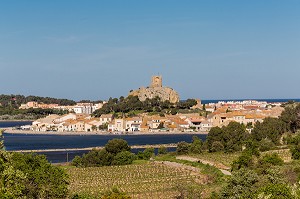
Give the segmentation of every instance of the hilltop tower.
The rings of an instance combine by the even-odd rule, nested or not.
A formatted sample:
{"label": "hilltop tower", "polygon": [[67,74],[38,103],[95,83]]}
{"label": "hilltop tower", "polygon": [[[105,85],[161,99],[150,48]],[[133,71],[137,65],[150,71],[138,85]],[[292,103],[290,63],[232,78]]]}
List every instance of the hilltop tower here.
{"label": "hilltop tower", "polygon": [[150,87],[154,88],[155,87],[162,87],[162,76],[152,76],[151,83]]}
{"label": "hilltop tower", "polygon": [[163,101],[169,100],[171,103],[175,103],[179,102],[179,96],[177,92],[173,89],[169,87],[162,86],[162,76],[152,76],[151,79],[151,85],[150,83],[149,87],[142,87],[137,90],[134,90],[130,91],[129,95],[134,96],[138,96],[138,97],[140,101],[145,101],[148,97],[148,99],[152,99],[157,96],[158,97]]}

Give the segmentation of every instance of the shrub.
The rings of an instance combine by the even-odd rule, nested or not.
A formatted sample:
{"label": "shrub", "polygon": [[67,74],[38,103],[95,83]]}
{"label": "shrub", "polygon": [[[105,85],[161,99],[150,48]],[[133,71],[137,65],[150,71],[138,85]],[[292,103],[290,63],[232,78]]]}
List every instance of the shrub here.
{"label": "shrub", "polygon": [[224,145],[219,141],[215,141],[214,143],[213,141],[211,148],[210,147],[210,152],[214,152],[223,151],[224,149]]}
{"label": "shrub", "polygon": [[292,191],[287,184],[273,184],[271,183],[267,185],[259,190],[258,197],[259,198],[277,199],[291,199],[296,197],[294,195],[293,197]]}
{"label": "shrub", "polygon": [[119,153],[115,156],[114,157],[112,163],[112,165],[123,165],[132,164],[133,161],[135,156],[133,153],[127,151],[123,151]]}
{"label": "shrub", "polygon": [[105,148],[101,150],[97,149],[94,149],[86,154],[84,154],[81,159],[78,155],[72,160],[72,165],[79,167],[103,166],[118,165],[131,164],[134,159],[134,154],[130,153],[130,148],[125,140],[119,139],[115,139],[108,141],[108,142],[105,146]]}
{"label": "shrub", "polygon": [[105,146],[106,151],[109,153],[111,153],[115,155],[120,152],[125,151],[130,151],[130,148],[128,144],[125,140],[121,139],[111,139],[113,140],[109,140],[107,144]]}
{"label": "shrub", "polygon": [[282,165],[284,163],[282,159],[279,157],[277,153],[273,153],[271,154],[267,154],[262,157],[259,161],[259,163],[263,165],[263,164],[272,165]]}
{"label": "shrub", "polygon": [[183,141],[184,142],[179,142],[176,149],[177,154],[181,155],[184,154],[188,154],[189,150],[189,146],[190,146],[188,143]]}
{"label": "shrub", "polygon": [[232,170],[238,170],[242,168],[246,168],[250,167],[254,165],[253,158],[252,154],[250,152],[246,151],[244,151],[238,158],[238,159],[233,162],[232,165]]}
{"label": "shrub", "polygon": [[149,160],[153,155],[154,157],[154,148],[147,148],[142,152],[139,151],[137,155],[138,159],[147,160]]}
{"label": "shrub", "polygon": [[102,199],[131,199],[131,197],[126,195],[126,193],[122,192],[116,188],[112,188],[112,189],[102,194],[103,195],[99,198]]}
{"label": "shrub", "polygon": [[166,147],[162,146],[158,149],[158,154],[166,154],[168,152]]}
{"label": "shrub", "polygon": [[198,154],[202,153],[202,147],[203,143],[201,139],[200,140],[197,136],[193,136],[193,141],[190,146],[189,149],[190,152],[196,154]]}
{"label": "shrub", "polygon": [[259,150],[262,151],[268,151],[274,148],[275,146],[275,145],[270,139],[264,138],[266,139],[262,139],[259,143]]}
{"label": "shrub", "polygon": [[221,194],[221,198],[227,199],[228,198],[253,198],[254,193],[257,187],[257,183],[259,179],[259,177],[254,171],[246,169],[240,169],[240,170],[233,172],[231,177],[228,182],[227,186],[222,189]]}
{"label": "shrub", "polygon": [[0,179],[1,183],[0,198],[24,198],[25,195],[27,199],[28,198],[66,198],[68,191],[67,187],[68,183],[68,177],[64,170],[54,166],[47,161],[46,157],[41,155],[31,154],[13,153],[1,152],[0,159],[1,166],[0,175]]}
{"label": "shrub", "polygon": [[290,150],[292,154],[292,158],[296,160],[299,160],[300,158],[300,144],[293,146]]}
{"label": "shrub", "polygon": [[79,167],[83,166],[82,159],[80,156],[74,156],[76,157],[72,160],[71,165],[78,167]]}

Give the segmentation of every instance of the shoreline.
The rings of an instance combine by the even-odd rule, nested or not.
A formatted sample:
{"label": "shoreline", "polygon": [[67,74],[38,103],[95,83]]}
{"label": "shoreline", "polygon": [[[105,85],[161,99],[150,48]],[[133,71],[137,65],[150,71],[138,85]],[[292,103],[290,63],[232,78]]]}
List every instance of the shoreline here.
{"label": "shoreline", "polygon": [[[98,146],[94,147],[76,148],[69,148],[47,149],[42,149],[24,150],[10,150],[7,152],[14,152],[29,153],[31,152],[36,153],[41,152],[39,153],[46,152],[61,152],[78,151],[90,151],[94,149],[99,150],[104,148],[104,146]],[[176,148],[177,146],[176,142],[171,144],[155,144],[137,145],[130,145],[131,149],[138,149],[155,148],[165,147],[168,148]]]}
{"label": "shoreline", "polygon": [[36,120],[34,120],[0,120],[0,122],[32,122]]}
{"label": "shoreline", "polygon": [[206,135],[209,133],[207,132],[178,132],[180,131],[174,132],[132,132],[128,133],[114,132],[49,132],[51,131],[45,132],[36,131],[26,130],[15,130],[11,128],[3,128],[4,130],[5,131],[2,133],[13,134],[19,135],[18,134],[37,135],[76,135],[80,136],[89,135],[99,135],[99,136],[103,135],[107,136],[108,135],[197,135]]}

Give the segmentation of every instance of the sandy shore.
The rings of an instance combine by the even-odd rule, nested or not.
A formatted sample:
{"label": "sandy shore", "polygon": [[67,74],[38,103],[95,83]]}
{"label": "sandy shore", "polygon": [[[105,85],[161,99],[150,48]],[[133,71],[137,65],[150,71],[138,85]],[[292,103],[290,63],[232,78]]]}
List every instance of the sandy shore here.
{"label": "sandy shore", "polygon": [[21,134],[40,135],[176,135],[180,134],[183,135],[200,134],[207,135],[207,132],[129,132],[125,133],[117,132],[53,132],[49,131],[45,132],[36,131],[24,130],[15,130],[12,128],[4,128],[4,132],[6,133],[15,134]]}

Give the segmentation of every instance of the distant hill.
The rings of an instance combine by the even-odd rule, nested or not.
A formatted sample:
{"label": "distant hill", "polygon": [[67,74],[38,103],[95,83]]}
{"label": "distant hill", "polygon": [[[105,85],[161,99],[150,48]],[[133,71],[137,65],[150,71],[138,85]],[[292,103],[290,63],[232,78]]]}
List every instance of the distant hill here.
{"label": "distant hill", "polygon": [[67,99],[60,99],[48,97],[33,96],[15,95],[6,95],[2,94],[1,96],[0,94],[0,103],[2,106],[3,107],[12,107],[17,108],[22,104],[24,104],[28,102],[33,101],[41,103],[50,104],[58,104],[63,106],[66,105],[75,105],[76,103],[75,101]]}

